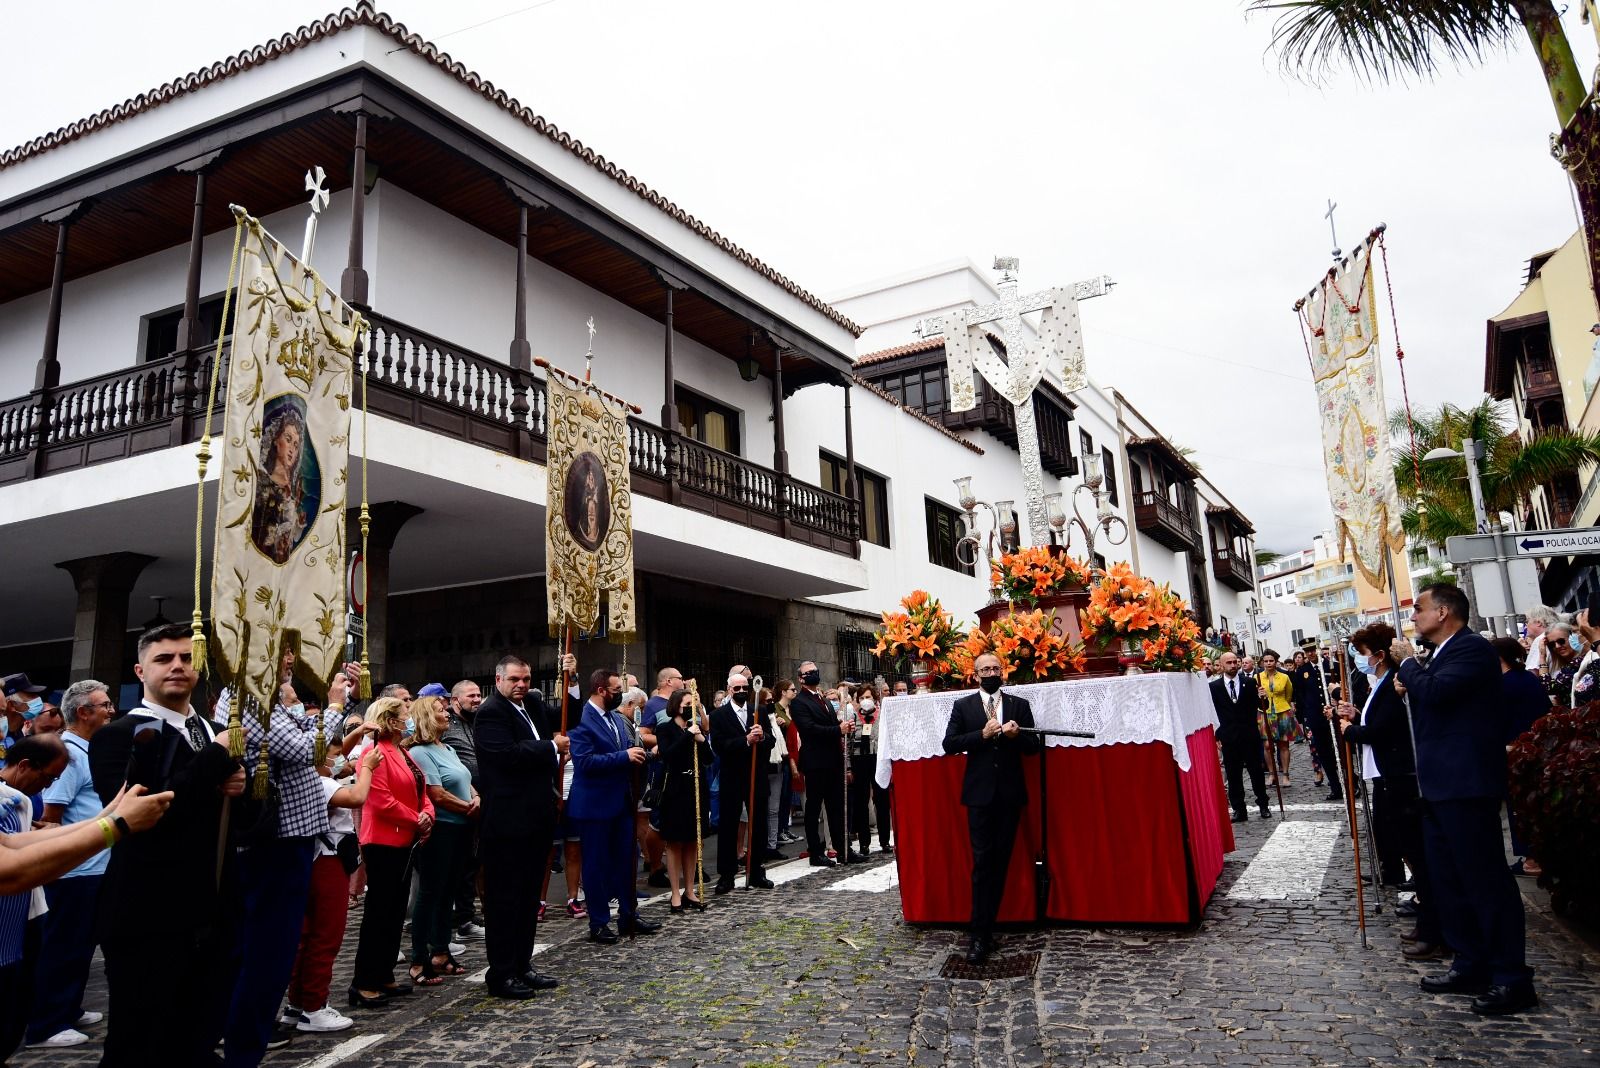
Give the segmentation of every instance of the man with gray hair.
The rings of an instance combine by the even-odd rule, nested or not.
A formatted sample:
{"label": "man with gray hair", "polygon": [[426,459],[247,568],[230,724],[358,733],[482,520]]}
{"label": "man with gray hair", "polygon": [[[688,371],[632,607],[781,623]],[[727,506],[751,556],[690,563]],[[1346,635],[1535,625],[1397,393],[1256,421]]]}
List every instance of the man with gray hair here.
{"label": "man with gray hair", "polygon": [[1552,607],[1538,605],[1526,612],[1528,649],[1525,665],[1527,670],[1537,673],[1541,672],[1545,645],[1544,635],[1546,630],[1560,621],[1560,615]]}
{"label": "man with gray hair", "polygon": [[[102,1013],[83,1011],[82,1002],[95,948],[95,914],[100,887],[111,852],[102,850],[44,888],[49,908],[42,922],[40,954],[33,982],[34,995],[25,1039],[29,1047],[60,1048],[86,1043],[89,1037],[77,1028],[101,1022]],[[115,707],[105,684],[89,678],[70,685],[60,701],[67,728],[61,734],[69,759],[63,774],[42,792],[44,823],[68,825],[97,818],[103,806],[92,781],[88,758],[89,739],[112,718]]]}

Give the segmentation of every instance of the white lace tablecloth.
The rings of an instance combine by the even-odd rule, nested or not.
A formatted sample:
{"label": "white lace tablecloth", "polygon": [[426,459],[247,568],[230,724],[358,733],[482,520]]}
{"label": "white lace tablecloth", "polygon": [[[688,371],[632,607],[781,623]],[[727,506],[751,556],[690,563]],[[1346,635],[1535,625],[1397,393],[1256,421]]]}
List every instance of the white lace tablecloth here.
{"label": "white lace tablecloth", "polygon": [[[1150,673],[1141,675],[1006,686],[1004,691],[1029,700],[1037,727],[1093,732],[1093,740],[1052,736],[1045,740],[1052,746],[1101,746],[1125,743],[1163,742],[1170,747],[1175,761],[1185,772],[1191,768],[1186,736],[1218,723],[1205,679],[1194,673]],[[890,784],[892,761],[923,759],[943,755],[942,743],[954,702],[974,689],[888,697],[880,715],[876,780],[883,788]]]}

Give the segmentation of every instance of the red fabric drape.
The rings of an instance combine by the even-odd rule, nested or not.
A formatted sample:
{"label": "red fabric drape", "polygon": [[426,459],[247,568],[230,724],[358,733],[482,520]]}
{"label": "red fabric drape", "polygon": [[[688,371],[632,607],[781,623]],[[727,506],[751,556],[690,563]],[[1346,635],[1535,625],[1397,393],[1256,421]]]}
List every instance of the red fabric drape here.
{"label": "red fabric drape", "polygon": [[[1185,923],[1191,921],[1189,874],[1182,831],[1187,818],[1198,902],[1204,906],[1221,871],[1223,850],[1233,846],[1225,806],[1218,791],[1219,775],[1210,727],[1189,736],[1192,770],[1181,774],[1164,743],[1048,749],[1051,890],[1046,912],[1050,919],[1085,922]],[[893,815],[903,912],[909,922],[959,924],[969,921],[971,856],[965,809],[959,799],[965,756],[895,762]],[[999,918],[1001,922],[1030,922],[1035,920],[1033,862],[1039,840],[1039,774],[1037,758],[1024,761],[1030,802],[1019,829]]]}

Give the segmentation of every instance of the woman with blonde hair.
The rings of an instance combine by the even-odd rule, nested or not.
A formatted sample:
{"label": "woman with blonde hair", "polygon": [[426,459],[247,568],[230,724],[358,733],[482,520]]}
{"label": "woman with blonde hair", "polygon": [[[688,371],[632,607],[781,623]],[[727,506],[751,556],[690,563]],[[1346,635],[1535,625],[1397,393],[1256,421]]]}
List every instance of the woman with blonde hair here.
{"label": "woman with blonde hair", "polygon": [[426,778],[411,757],[400,747],[406,728],[405,706],[399,698],[382,698],[372,703],[366,718],[372,726],[373,745],[383,756],[373,774],[359,829],[362,860],[367,873],[367,890],[348,1002],[351,1007],[380,1007],[393,997],[411,993],[411,985],[394,982],[393,971],[399,950],[405,914],[405,897],[412,853],[418,842],[426,841],[433,828],[435,809],[426,792]]}
{"label": "woman with blonde hair", "polygon": [[463,975],[465,970],[449,952],[453,904],[452,879],[462,865],[463,851],[471,847],[471,825],[479,813],[479,800],[468,770],[454,749],[441,740],[450,723],[447,705],[438,695],[415,698],[411,711],[415,730],[402,744],[424,774],[427,795],[437,815],[433,832],[416,850],[415,865],[418,877],[412,907],[412,948],[410,973],[413,984],[436,987],[447,977]]}

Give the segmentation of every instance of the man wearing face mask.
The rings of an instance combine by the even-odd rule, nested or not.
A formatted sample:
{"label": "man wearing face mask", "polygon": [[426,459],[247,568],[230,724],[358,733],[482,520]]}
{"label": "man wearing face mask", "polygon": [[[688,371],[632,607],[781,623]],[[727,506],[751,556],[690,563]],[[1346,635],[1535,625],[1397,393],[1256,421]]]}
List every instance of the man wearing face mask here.
{"label": "man wearing face mask", "polygon": [[869,801],[877,800],[877,826],[881,851],[887,851],[889,834],[887,791],[875,786],[876,756],[877,694],[870,684],[861,686],[852,714],[857,729],[850,737],[849,745],[850,757],[848,782],[850,831],[852,838],[859,843],[859,853],[863,859],[869,854],[872,830],[869,820]]}
{"label": "man wearing face mask", "polygon": [[[720,761],[720,805],[718,829],[718,880],[714,892],[720,896],[734,889],[738,864],[739,813],[749,806],[749,838],[753,852],[748,865],[747,887],[770,889],[775,885],[766,877],[762,854],[768,835],[768,766],[775,741],[769,712],[758,707],[757,695],[752,693],[750,678],[742,674],[729,674],[727,700],[710,713],[711,743]],[[751,806],[752,766],[754,766],[754,802]]]}
{"label": "man wearing face mask", "polygon": [[33,684],[25,672],[4,676],[5,715],[0,718],[0,735],[4,749],[9,750],[23,734],[23,727],[43,711],[44,703],[42,696],[48,687]]}
{"label": "man wearing face mask", "polygon": [[1029,702],[1018,696],[1001,692],[1003,667],[997,655],[982,654],[973,662],[981,692],[966,695],[954,703],[943,742],[945,754],[967,754],[961,800],[967,808],[973,860],[971,930],[966,959],[979,964],[994,948],[993,926],[1003,895],[1006,876],[1022,810],[1028,801],[1021,759],[1023,755],[1043,752],[1043,737],[1032,732],[1034,722]]}
{"label": "man wearing face mask", "polygon": [[[791,702],[790,711],[801,742],[799,756],[800,769],[806,781],[805,821],[810,866],[827,867],[852,861],[843,815],[844,789],[844,757],[841,739],[847,739],[855,729],[855,723],[839,720],[834,710],[818,689],[821,677],[815,662],[807,660],[799,665],[800,690]],[[822,838],[821,815],[826,807],[829,835],[840,857],[838,863],[827,856]]]}

